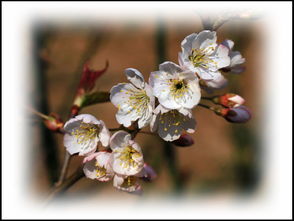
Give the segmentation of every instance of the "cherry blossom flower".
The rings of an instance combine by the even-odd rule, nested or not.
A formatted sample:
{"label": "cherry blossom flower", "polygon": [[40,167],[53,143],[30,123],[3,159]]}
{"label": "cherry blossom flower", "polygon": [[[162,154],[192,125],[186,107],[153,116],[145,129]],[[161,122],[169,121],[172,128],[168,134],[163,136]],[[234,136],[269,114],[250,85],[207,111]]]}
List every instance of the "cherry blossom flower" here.
{"label": "cherry blossom flower", "polygon": [[113,87],[110,92],[110,99],[113,104],[118,108],[118,112],[116,114],[116,118],[119,123],[124,125],[125,127],[129,127],[132,123],[134,121],[138,120],[138,127],[142,128],[146,126],[150,123],[152,116],[152,112],[154,108],[155,99],[152,94],[152,88],[148,84],[144,82],[144,78],[142,74],[137,70],[132,68],[125,69],[126,78],[132,83],[121,83]]}
{"label": "cherry blossom flower", "polygon": [[152,72],[150,76],[149,82],[153,90],[153,94],[157,97],[160,104],[166,108],[173,109],[179,109],[184,108],[191,109],[196,106],[199,102],[201,96],[199,84],[198,79],[191,71],[184,71],[181,67],[176,64],[172,62],[167,61],[159,65],[159,71]]}
{"label": "cherry blossom flower", "polygon": [[81,114],[67,121],[64,126],[65,133],[64,138],[64,145],[69,153],[71,154],[79,153],[80,156],[88,155],[96,151],[98,142],[100,141],[104,147],[109,145],[110,133],[102,120],[98,120],[93,116],[89,114]]}
{"label": "cherry blossom flower", "polygon": [[153,169],[152,168],[152,167],[145,163],[144,166],[140,172],[135,175],[131,176],[118,175],[118,174],[115,175],[113,181],[113,186],[120,190],[132,193],[140,194],[144,191],[143,190],[139,182],[139,179],[141,179],[148,182],[153,181],[157,176],[157,175]]}
{"label": "cherry blossom flower", "polygon": [[221,44],[218,45],[216,42],[217,39],[215,31],[204,30],[198,34],[194,33],[188,36],[183,40],[181,44],[182,50],[179,54],[179,62],[180,66],[184,68],[192,71],[198,75],[200,79],[202,79],[208,82],[208,86],[219,88],[219,87],[223,86],[225,80],[219,70],[230,65],[229,48]]}
{"label": "cherry blossom flower", "polygon": [[111,164],[111,153],[104,151],[99,151],[101,152],[96,152],[87,157],[85,157],[83,161],[84,165],[83,171],[84,171],[86,177],[91,179],[95,179],[99,181],[105,182],[108,181],[113,178],[114,174]]}
{"label": "cherry blossom flower", "polygon": [[195,119],[193,118],[191,110],[190,110],[183,108],[179,110],[174,110],[165,108],[161,105],[158,105],[156,109],[154,111],[154,115],[152,121],[150,125],[151,127],[151,131],[153,132],[157,131],[160,137],[166,141],[173,141],[179,139],[183,131],[184,130],[188,132],[189,133],[194,133],[195,129],[196,123]]}
{"label": "cherry blossom flower", "polygon": [[144,165],[143,154],[139,145],[131,139],[131,135],[128,133],[124,131],[119,131],[112,135],[110,139],[110,146],[113,152],[113,159],[112,163],[113,171],[117,174],[121,175],[130,176],[138,174],[142,169]]}
{"label": "cherry blossom flower", "polygon": [[235,73],[240,73],[246,69],[242,66],[240,65],[243,64],[245,61],[245,57],[244,59],[239,51],[233,51],[234,42],[231,40],[226,40],[221,43],[221,44],[225,46],[229,49],[230,64],[229,66],[224,68],[223,70],[225,71],[229,71]]}

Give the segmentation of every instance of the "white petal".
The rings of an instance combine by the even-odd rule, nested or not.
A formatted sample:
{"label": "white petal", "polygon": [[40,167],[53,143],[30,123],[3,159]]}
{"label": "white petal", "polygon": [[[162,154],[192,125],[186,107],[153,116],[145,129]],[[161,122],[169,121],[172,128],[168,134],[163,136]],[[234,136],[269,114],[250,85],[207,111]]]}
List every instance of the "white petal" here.
{"label": "white petal", "polygon": [[75,118],[79,120],[81,120],[85,123],[92,124],[100,124],[100,121],[98,120],[93,116],[89,114],[80,114],[79,116],[78,114]]}
{"label": "white petal", "polygon": [[[195,49],[197,49],[201,47],[202,45],[203,44],[203,47],[201,48],[206,48],[207,46],[208,45],[202,43],[204,43],[204,42],[208,44],[213,43],[217,42],[216,41],[216,32],[207,30],[203,30],[205,31],[200,32],[197,37],[196,40],[195,38],[192,44],[192,48]],[[208,40],[210,41],[207,41]]]}
{"label": "white petal", "polygon": [[112,150],[113,150],[119,147],[127,145],[130,139],[131,139],[131,135],[130,134],[126,132],[121,130],[122,131],[116,131],[118,132],[114,133],[110,139],[110,146]]}
{"label": "white petal", "polygon": [[110,132],[109,131],[105,125],[105,124],[101,119],[100,122],[100,128],[101,130],[99,134],[99,139],[103,146],[105,146],[105,147],[109,145],[110,136]]}
{"label": "white petal", "polygon": [[97,150],[98,138],[94,138],[96,139],[88,140],[90,141],[86,142],[80,144],[81,146],[80,153],[79,151],[79,156],[87,156],[93,153]]}
{"label": "white petal", "polygon": [[227,80],[220,72],[216,72],[218,73],[216,74],[214,79],[206,81],[207,86],[213,88],[219,89],[224,88],[227,84]]}
{"label": "white petal", "polygon": [[144,84],[145,84],[143,75],[137,70],[133,68],[129,68],[125,70],[125,73],[128,80],[134,85],[138,88],[142,89],[144,88]]}
{"label": "white petal", "polygon": [[76,153],[80,152],[81,147],[80,144],[78,144],[75,137],[69,134],[65,134],[64,137],[64,141],[63,139],[64,147],[65,145],[67,151],[72,155]]}
{"label": "white petal", "polygon": [[174,63],[169,61],[167,61],[159,65],[159,70],[162,71],[166,72],[173,75],[177,73],[180,73],[184,70],[181,67]]}
{"label": "white petal", "polygon": [[232,50],[233,46],[234,46],[234,42],[231,40],[224,40],[221,44],[225,46],[230,50]]}
{"label": "white petal", "polygon": [[185,38],[181,43],[181,47],[182,47],[183,54],[187,55],[191,53],[192,47],[192,43],[194,40],[195,38],[196,40],[197,34],[195,33],[193,33],[191,34],[186,37]]}
{"label": "white petal", "polygon": [[226,46],[222,45],[219,45],[215,52],[215,54],[210,57],[215,63],[214,65],[216,69],[216,70],[221,68],[229,66],[230,64],[229,50]]}
{"label": "white petal", "polygon": [[79,120],[76,118],[71,118],[71,119],[67,121],[64,125],[64,130],[67,132],[71,133],[73,129],[78,128],[80,125],[82,121],[83,120]]}
{"label": "white petal", "polygon": [[110,99],[113,104],[117,107],[129,99],[130,95],[130,91],[138,90],[131,84],[127,83],[120,83],[120,84],[113,86],[110,91]]}
{"label": "white petal", "polygon": [[96,165],[95,167],[96,161],[96,160],[94,157],[91,161],[87,161],[84,166],[83,169],[84,173],[86,177],[91,179],[95,179],[97,178]]}
{"label": "white petal", "polygon": [[231,63],[230,62],[230,67],[233,67],[244,63],[245,62],[245,58],[243,58],[241,54],[239,53],[241,52],[235,51],[234,51],[230,53]]}

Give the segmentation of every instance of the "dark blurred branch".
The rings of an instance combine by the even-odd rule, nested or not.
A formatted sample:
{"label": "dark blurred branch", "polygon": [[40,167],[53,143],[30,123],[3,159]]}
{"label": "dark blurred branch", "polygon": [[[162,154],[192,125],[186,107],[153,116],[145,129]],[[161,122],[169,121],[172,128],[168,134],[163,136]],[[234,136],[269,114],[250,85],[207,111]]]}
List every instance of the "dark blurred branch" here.
{"label": "dark blurred branch", "polygon": [[64,181],[62,184],[57,187],[53,188],[52,192],[49,195],[46,201],[47,204],[56,198],[62,195],[68,189],[78,181],[85,176],[83,170],[83,166],[80,166],[68,179],[64,180]]}
{"label": "dark blurred branch", "polygon": [[[42,49],[46,48],[46,41],[51,32],[42,27],[38,26],[35,30],[33,42],[35,42],[33,50],[33,55],[35,63],[35,69],[34,76],[36,84],[35,83],[36,92],[34,93],[35,97],[33,106],[34,106],[43,113],[47,113],[49,112],[47,93],[47,82],[45,71],[47,67],[47,62],[41,58],[40,54]],[[57,173],[59,165],[59,160],[57,154],[57,146],[52,134],[43,124],[40,125],[41,135],[41,143],[39,144],[42,149],[44,158],[45,166],[48,172],[49,180],[52,184],[57,181],[58,175]]]}

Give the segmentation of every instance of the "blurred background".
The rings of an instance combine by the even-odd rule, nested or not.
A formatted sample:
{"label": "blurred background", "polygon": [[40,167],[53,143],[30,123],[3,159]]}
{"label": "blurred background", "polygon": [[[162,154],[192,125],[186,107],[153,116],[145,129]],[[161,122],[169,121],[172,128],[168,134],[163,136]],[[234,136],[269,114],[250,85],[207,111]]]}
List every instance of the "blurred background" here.
{"label": "blurred background", "polygon": [[[218,43],[229,38],[235,42],[234,50],[239,50],[246,60],[245,66],[246,70],[242,74],[223,73],[230,82],[227,87],[208,96],[230,92],[239,94],[247,100],[245,104],[252,112],[252,120],[245,124],[231,124],[207,109],[197,106],[193,112],[197,122],[196,132],[192,136],[195,143],[189,147],[166,146],[159,137],[146,134],[138,134],[135,140],[139,143],[143,150],[145,162],[149,163],[159,175],[153,183],[141,182],[144,192],[144,197],[155,196],[167,196],[176,193],[186,196],[215,195],[225,192],[250,196],[258,190],[258,184],[262,176],[262,145],[260,141],[261,106],[259,100],[259,78],[261,74],[262,28],[262,19],[254,20],[249,20],[232,19],[221,26],[217,31]],[[90,68],[99,70],[103,68],[107,59],[109,63],[109,67],[106,73],[99,78],[94,90],[109,91],[111,87],[121,82],[127,82],[123,71],[130,67],[138,69],[144,76],[147,82],[150,72],[158,69],[159,63],[162,59],[178,63],[177,57],[181,49],[181,42],[185,37],[193,32],[199,32],[203,30],[203,24],[200,15],[192,11],[189,15],[178,20],[164,17],[151,19],[147,21],[123,20],[119,22],[75,23],[60,23],[40,22],[33,26],[32,53],[34,70],[31,74],[34,83],[28,92],[34,108],[43,113],[57,112],[66,122],[82,72],[83,64],[88,61]],[[29,170],[29,183],[28,188],[40,196],[46,196],[54,182],[58,179],[64,156],[63,136],[47,130],[38,117],[32,116],[29,120],[29,125],[32,143],[30,151]],[[67,190],[67,196],[89,199],[94,199],[103,195],[121,196],[137,199],[132,195],[118,191],[112,186],[112,182],[104,183],[83,178]],[[109,128],[115,128],[119,126],[115,118],[116,109],[110,102],[90,106],[83,109],[80,113],[89,113],[104,121]],[[73,173],[81,164],[83,157],[74,156],[70,163],[69,174]],[[173,167],[169,164],[171,158],[173,162]],[[143,131],[150,131],[147,126]]]}

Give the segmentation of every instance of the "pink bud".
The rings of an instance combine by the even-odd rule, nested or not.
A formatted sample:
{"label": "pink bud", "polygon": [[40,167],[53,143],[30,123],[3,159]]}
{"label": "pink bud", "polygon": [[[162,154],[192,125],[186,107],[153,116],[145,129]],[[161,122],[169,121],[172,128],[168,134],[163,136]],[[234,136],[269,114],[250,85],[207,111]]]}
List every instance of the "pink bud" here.
{"label": "pink bud", "polygon": [[177,146],[185,147],[190,146],[194,144],[194,140],[193,139],[190,135],[186,134],[182,134],[179,139],[173,141],[172,143]]}
{"label": "pink bud", "polygon": [[213,99],[214,103],[223,105],[223,106],[231,108],[237,107],[243,104],[245,101],[242,97],[236,94],[231,93],[227,93],[227,94],[217,97],[216,97]]}
{"label": "pink bud", "polygon": [[49,118],[45,120],[44,121],[45,126],[50,130],[54,131],[58,131],[62,128],[63,128],[64,123],[63,122],[59,116],[59,115],[55,113],[51,113],[49,116]]}

